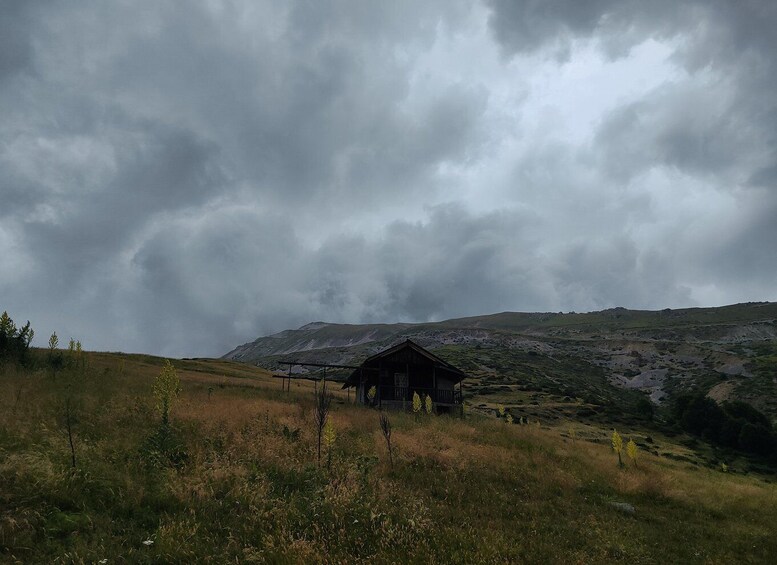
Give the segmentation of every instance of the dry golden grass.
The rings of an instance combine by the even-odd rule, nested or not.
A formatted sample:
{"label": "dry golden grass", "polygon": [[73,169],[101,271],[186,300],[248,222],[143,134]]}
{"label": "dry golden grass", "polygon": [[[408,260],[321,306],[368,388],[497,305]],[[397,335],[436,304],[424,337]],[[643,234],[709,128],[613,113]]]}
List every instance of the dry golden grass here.
{"label": "dry golden grass", "polygon": [[[108,557],[109,562],[384,563],[603,563],[621,560],[633,563],[772,563],[777,547],[770,525],[777,519],[777,488],[757,477],[727,474],[640,451],[637,466],[620,469],[607,440],[611,431],[579,424],[572,439],[566,426],[554,428],[515,425],[471,415],[464,419],[391,413],[396,453],[391,469],[375,410],[350,404],[339,390],[330,415],[337,433],[331,469],[318,468],[312,422],[314,382],[294,381],[290,392],[282,392],[280,381],[258,369],[215,361],[177,361],[183,390],[171,414],[175,435],[185,451],[183,463],[161,465],[147,458],[146,443],[159,424],[149,389],[162,361],[147,357],[93,354],[77,395],[79,419],[75,429],[78,470],[68,469],[68,447],[58,410],[64,389],[43,372],[33,373],[6,368],[0,374],[0,561],[92,563]],[[609,503],[626,501],[636,507],[635,515],[623,514]],[[139,544],[144,539],[153,539],[153,546]]]}

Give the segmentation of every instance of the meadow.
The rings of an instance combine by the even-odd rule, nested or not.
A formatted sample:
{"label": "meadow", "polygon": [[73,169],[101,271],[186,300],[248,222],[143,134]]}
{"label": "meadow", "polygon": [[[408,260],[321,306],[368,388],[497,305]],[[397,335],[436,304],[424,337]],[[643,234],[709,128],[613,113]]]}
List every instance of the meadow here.
{"label": "meadow", "polygon": [[[212,360],[173,360],[181,383],[180,395],[172,405],[169,430],[160,440],[160,415],[151,389],[164,360],[149,356],[85,352],[82,365],[53,371],[40,362],[35,370],[10,364],[0,367],[0,563],[774,563],[777,558],[777,487],[768,477],[693,464],[679,454],[687,449],[667,438],[650,439],[661,447],[640,452],[621,469],[609,441],[612,431],[578,422],[514,424],[467,410],[463,418],[391,413],[393,457],[390,461],[376,410],[355,405],[335,386],[330,417],[334,436],[318,462],[313,382],[295,380],[287,393],[267,371],[243,364]],[[623,439],[646,443],[642,430],[620,429]]]}

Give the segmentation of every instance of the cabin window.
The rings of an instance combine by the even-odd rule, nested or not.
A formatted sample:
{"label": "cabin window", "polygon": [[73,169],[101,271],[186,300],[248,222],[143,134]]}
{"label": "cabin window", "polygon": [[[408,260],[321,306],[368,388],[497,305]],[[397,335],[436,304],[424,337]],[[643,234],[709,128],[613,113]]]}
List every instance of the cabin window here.
{"label": "cabin window", "polygon": [[394,387],[408,387],[408,378],[407,373],[394,373]]}

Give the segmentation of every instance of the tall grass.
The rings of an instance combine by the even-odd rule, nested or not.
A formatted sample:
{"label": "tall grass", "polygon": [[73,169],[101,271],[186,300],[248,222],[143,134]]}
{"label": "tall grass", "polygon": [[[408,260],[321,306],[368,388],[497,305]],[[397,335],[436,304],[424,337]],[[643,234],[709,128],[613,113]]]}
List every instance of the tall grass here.
{"label": "tall grass", "polygon": [[[318,438],[311,421],[315,405],[312,385],[300,384],[287,393],[263,372],[219,363],[177,362],[182,391],[169,422],[187,457],[178,463],[149,456],[144,443],[159,425],[151,386],[162,365],[153,359],[91,353],[83,385],[78,389],[77,466],[72,470],[67,437],[57,419],[56,407],[61,393],[45,373],[0,368],[0,561],[31,563],[120,563],[362,563],[601,563],[621,560],[632,563],[771,563],[777,555],[777,540],[771,530],[777,516],[777,488],[757,477],[723,473],[640,452],[640,467],[618,468],[605,431],[589,430],[574,441],[559,429],[512,425],[492,419],[439,417],[415,419],[412,414],[391,413],[393,466],[374,410],[350,404],[336,395],[329,416],[338,433],[330,468],[316,466]],[[637,509],[629,516],[610,503],[627,502]]]}

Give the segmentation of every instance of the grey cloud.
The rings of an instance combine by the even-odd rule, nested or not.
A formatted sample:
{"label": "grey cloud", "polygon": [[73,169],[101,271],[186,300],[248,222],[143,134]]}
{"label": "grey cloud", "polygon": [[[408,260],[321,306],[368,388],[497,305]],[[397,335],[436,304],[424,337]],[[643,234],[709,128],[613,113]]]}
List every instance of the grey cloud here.
{"label": "grey cloud", "polygon": [[[87,346],[182,355],[220,354],[246,339],[319,319],[344,322],[438,319],[504,310],[578,310],[620,305],[655,308],[690,305],[696,288],[713,285],[728,296],[764,300],[775,274],[767,247],[774,239],[776,145],[774,4],[765,2],[491,1],[486,8],[463,2],[332,2],[192,2],[184,10],[173,1],[137,4],[4,2],[0,10],[0,106],[10,109],[0,122],[0,239],[12,249],[1,257],[0,292],[15,317],[32,320],[42,335],[51,330],[81,338]],[[421,87],[416,73],[422,56],[468,37],[490,13],[489,30],[505,58],[488,62],[501,79],[515,73],[510,58],[532,58],[554,73],[560,60],[571,60],[579,43],[591,39],[610,58],[626,57],[632,47],[650,37],[674,47],[673,61],[685,74],[643,96],[621,104],[601,121],[589,144],[571,145],[549,131],[528,140],[511,119],[522,110],[499,104],[525,104],[527,97],[443,68]],[[715,240],[716,226],[701,217],[694,233],[685,233],[688,209],[666,212],[666,202],[640,183],[656,168],[678,172],[678,203],[690,186],[738,204],[725,233]],[[470,45],[485,45],[491,38],[478,36]]]}
{"label": "grey cloud", "polygon": [[21,0],[9,0],[0,4],[0,86],[6,78],[8,78],[30,67],[33,58],[32,54],[33,48],[30,40],[31,12],[34,11],[36,2]]}

